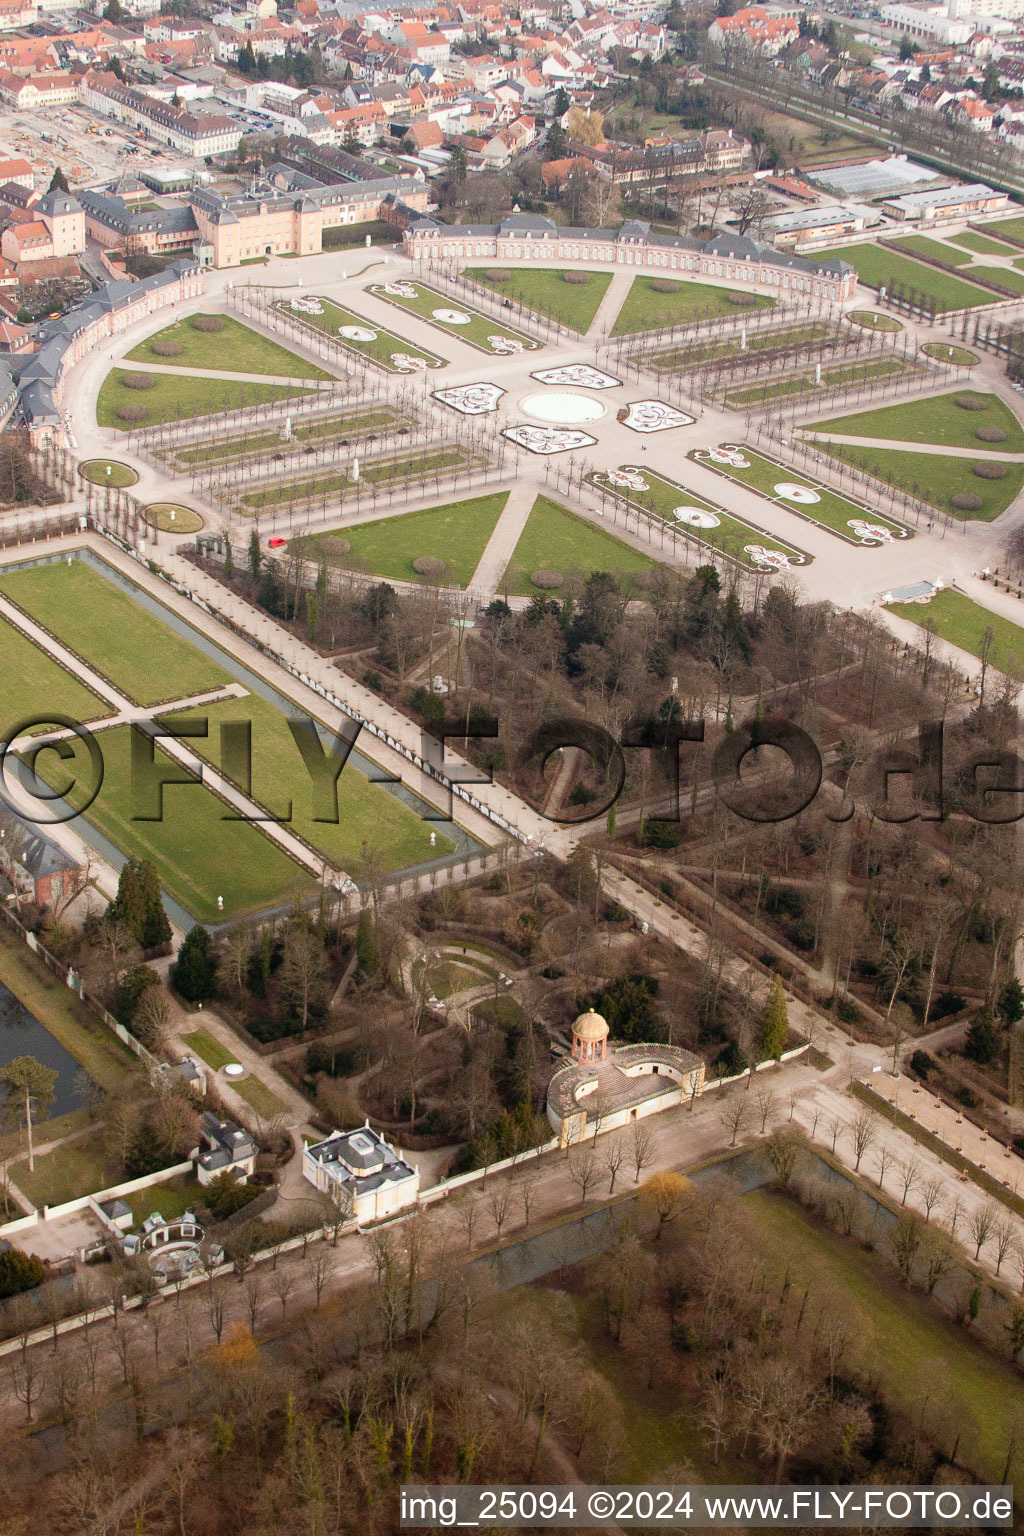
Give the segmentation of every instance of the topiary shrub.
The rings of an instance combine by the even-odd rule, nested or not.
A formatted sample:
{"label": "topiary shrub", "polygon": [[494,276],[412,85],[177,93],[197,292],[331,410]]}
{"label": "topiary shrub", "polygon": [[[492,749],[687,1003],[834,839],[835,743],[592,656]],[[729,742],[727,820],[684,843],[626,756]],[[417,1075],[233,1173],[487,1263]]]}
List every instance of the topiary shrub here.
{"label": "topiary shrub", "polygon": [[563,584],[564,579],[561,573],[553,570],[539,570],[531,573],[531,584],[543,590],[555,590]]}
{"label": "topiary shrub", "polygon": [[511,280],[512,274],[508,269],[488,269],[485,275],[490,282],[503,283]]}
{"label": "topiary shrub", "polygon": [[960,408],[967,411],[980,412],[987,409],[987,402],[982,399],[972,396],[962,396],[955,399],[955,404]]}
{"label": "topiary shrub", "polygon": [[977,429],[974,434],[976,438],[982,441],[990,443],[996,443],[1005,441],[1007,437],[1006,431],[1000,427],[992,426],[984,426]]}
{"label": "topiary shrub", "polygon": [[995,481],[1004,478],[1008,472],[1005,465],[989,461],[983,461],[972,466],[972,473],[982,479]]}
{"label": "topiary shrub", "polygon": [[678,291],[679,285],[678,283],[662,279],[653,279],[650,284],[651,291],[663,294],[674,293]]}
{"label": "topiary shrub", "polygon": [[183,351],[183,346],[181,342],[167,338],[151,341],[151,350],[157,355],[164,357],[179,356]]}
{"label": "topiary shrub", "polygon": [[418,574],[433,579],[440,579],[445,573],[447,569],[445,561],[436,557],[423,556],[415,558],[412,563],[413,569]]}
{"label": "topiary shrub", "polygon": [[574,271],[566,271],[563,275],[563,281],[568,284],[575,285],[585,285],[589,283],[590,279],[590,274],[586,272]]}
{"label": "topiary shrub", "polygon": [[194,330],[202,332],[220,332],[224,326],[223,317],[215,315],[197,315],[192,318],[191,324]]}
{"label": "topiary shrub", "polygon": [[981,496],[971,493],[959,493],[953,496],[951,504],[955,509],[966,512],[980,510],[983,504]]}
{"label": "topiary shrub", "polygon": [[727,302],[732,305],[739,307],[752,307],[756,302],[756,295],[740,292],[732,292],[727,295]]}
{"label": "topiary shrub", "polygon": [[154,388],[157,382],[155,376],[142,372],[125,372],[122,381],[124,387],[131,390],[144,391]]}
{"label": "topiary shrub", "polygon": [[139,405],[122,405],[117,408],[116,413],[118,420],[129,423],[141,423],[147,421],[150,413],[146,407]]}

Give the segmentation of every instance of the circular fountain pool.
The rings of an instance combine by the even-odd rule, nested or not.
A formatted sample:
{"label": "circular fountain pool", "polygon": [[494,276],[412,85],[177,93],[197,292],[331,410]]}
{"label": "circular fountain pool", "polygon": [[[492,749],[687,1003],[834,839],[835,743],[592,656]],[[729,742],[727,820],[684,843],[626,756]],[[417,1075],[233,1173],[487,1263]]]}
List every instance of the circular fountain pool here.
{"label": "circular fountain pool", "polygon": [[559,426],[576,425],[597,420],[605,414],[606,407],[596,399],[564,391],[546,390],[528,395],[519,403],[519,409],[532,419]]}

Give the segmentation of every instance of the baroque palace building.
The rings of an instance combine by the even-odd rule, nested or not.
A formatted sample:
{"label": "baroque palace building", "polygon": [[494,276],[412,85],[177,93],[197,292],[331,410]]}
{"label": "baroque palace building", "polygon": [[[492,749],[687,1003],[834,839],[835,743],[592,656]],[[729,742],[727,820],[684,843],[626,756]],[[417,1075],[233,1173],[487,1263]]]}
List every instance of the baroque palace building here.
{"label": "baroque palace building", "polygon": [[858,278],[853,267],[835,257],[798,257],[744,236],[722,234],[707,242],[657,233],[644,221],[629,220],[618,230],[559,227],[543,216],[514,214],[493,225],[446,225],[425,217],[412,219],[403,237],[405,253],[414,261],[430,264],[460,263],[471,260],[492,258],[514,261],[604,262],[658,273],[742,283],[784,300],[793,296],[837,302],[853,299]]}

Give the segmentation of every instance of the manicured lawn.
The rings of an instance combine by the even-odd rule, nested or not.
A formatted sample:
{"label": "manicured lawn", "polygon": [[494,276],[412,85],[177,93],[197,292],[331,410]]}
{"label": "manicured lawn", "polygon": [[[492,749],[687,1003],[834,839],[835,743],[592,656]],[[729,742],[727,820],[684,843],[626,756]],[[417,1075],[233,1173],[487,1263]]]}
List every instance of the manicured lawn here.
{"label": "manicured lawn", "polygon": [[[1005,478],[991,482],[972,474],[972,464],[985,460],[984,445],[980,444],[977,459],[862,446],[821,443],[822,448],[832,456],[865,471],[887,485],[891,484],[958,519],[991,521],[1006,509],[1024,487],[1024,465],[1008,464]],[[952,497],[960,493],[975,495],[982,499],[982,508],[965,514],[952,506]]]}
{"label": "manicured lawn", "polygon": [[[505,492],[431,508],[336,531],[316,541],[338,564],[366,571],[389,579],[424,581],[413,569],[412,561],[422,556],[443,559],[447,567],[441,581],[465,587],[470,581],[508,497]],[[348,553],[331,556],[331,542],[344,538],[350,546]]]}
{"label": "manicured lawn", "polygon": [[849,313],[846,318],[852,323],[862,328],[892,333],[898,332],[903,329],[901,323],[889,315],[876,311],[866,311],[862,310]]}
{"label": "manicured lawn", "polygon": [[[968,390],[961,390],[947,395],[833,418],[816,424],[815,431],[869,438],[878,438],[976,449],[981,456],[988,451],[1011,452],[1024,451],[1024,428],[1006,404],[997,395]],[[974,433],[981,426],[1002,428],[1007,434],[1006,441],[992,444],[980,443]],[[985,403],[984,411],[964,410],[955,403],[963,397]]]}
{"label": "manicured lawn", "polygon": [[[265,836],[256,824],[232,818],[228,806],[200,783],[174,784],[164,790],[162,820],[139,820],[132,800],[129,727],[104,731],[101,742],[105,770],[102,788],[84,817],[124,853],[153,860],[162,888],[200,922],[222,920],[312,894],[317,886],[312,876]],[[59,787],[77,772],[84,788],[91,788],[92,781],[84,748],[75,742],[73,760],[50,763],[51,753],[39,761],[39,773]],[[155,761],[159,770],[180,771],[158,748]],[[71,791],[69,801],[81,805],[81,796]],[[224,909],[217,909],[216,896],[223,896]],[[254,741],[254,759],[259,759],[259,743]],[[80,831],[77,816],[69,825]],[[213,724],[214,742],[220,736]]]}
{"label": "manicured lawn", "polygon": [[214,1071],[218,1071],[235,1059],[235,1054],[229,1047],[225,1047],[207,1028],[201,1026],[183,1037],[187,1045]]}
{"label": "manicured lawn", "polygon": [[916,261],[905,255],[875,244],[859,244],[830,250],[828,255],[847,262],[857,270],[859,280],[867,286],[877,288],[884,286],[889,289],[893,283],[902,284],[935,300],[938,312],[997,303],[998,298],[950,273],[944,273]]}
{"label": "manicured lawn", "polygon": [[[305,422],[293,423],[292,436],[296,442],[316,441],[320,439],[349,439],[364,436],[368,433],[384,432],[402,422],[396,410],[385,406],[377,409],[328,416]],[[171,451],[174,460],[181,465],[191,465],[244,456],[269,448],[281,448],[283,440],[280,429],[252,431],[238,436],[207,441],[193,448],[175,446]]]}
{"label": "manicured lawn", "polygon": [[[124,432],[134,425],[143,427],[169,421],[186,420],[281,400],[310,392],[301,386],[234,380],[226,376],[223,380],[193,377],[187,374],[154,373],[155,387],[142,391],[125,388],[123,381],[129,370],[114,368],[105,378],[97,400],[97,423],[104,427],[116,427]],[[146,420],[140,423],[124,422],[117,417],[117,409],[124,405],[144,406],[148,413]]]}
{"label": "manicured lawn", "polygon": [[155,503],[145,507],[143,514],[147,522],[160,530],[185,535],[198,531],[204,526],[204,519],[193,510],[178,503]]}
{"label": "manicured lawn", "polygon": [[[334,377],[323,369],[230,316],[219,316],[223,328],[214,332],[203,332],[195,327],[196,316],[190,316],[166,327],[125,355],[129,360],[178,367],[325,381]],[[178,342],[184,350],[179,354],[163,357],[153,350],[152,343],[157,340]]]}
{"label": "manicured lawn", "polygon": [[735,407],[758,404],[799,394],[818,392],[885,377],[891,379],[921,370],[919,366],[897,357],[887,357],[822,368],[820,381],[816,379],[814,370],[789,377],[729,390],[723,397],[725,403]]}
{"label": "manicured lawn", "polygon": [[831,1295],[836,1298],[835,1312],[848,1325],[849,1343],[845,1361],[869,1379],[877,1379],[910,1420],[916,1420],[924,1401],[947,1402],[954,1419],[956,1402],[963,1398],[978,1427],[978,1440],[972,1461],[981,1478],[999,1480],[1020,1399],[1020,1373],[973,1339],[970,1331],[945,1320],[924,1296],[900,1286],[892,1268],[851,1239],[843,1240],[817,1226],[795,1203],[760,1189],[742,1197],[742,1204],[755,1224],[753,1237],[770,1273],[769,1288],[787,1276],[795,1296],[807,1290],[818,1306]]}
{"label": "manicured lawn", "polygon": [[954,268],[969,265],[972,259],[971,255],[928,237],[911,235],[890,242],[895,248],[908,254],[926,257],[945,266]]}
{"label": "manicured lawn", "polygon": [[[851,520],[859,520],[889,529],[895,537],[906,537],[907,533],[900,524],[837,493],[756,452],[744,444],[736,445],[748,463],[744,466],[718,463],[710,459],[706,450],[693,450],[689,457],[718,473],[751,487],[775,502],[780,507],[820,526],[859,546],[861,542],[850,529]],[[795,502],[777,494],[774,487],[779,484],[801,487],[816,494],[817,501],[806,503]]]}
{"label": "manicured lawn", "polygon": [[[34,1171],[30,1173],[27,1160],[11,1165],[11,1179],[37,1207],[60,1204],[113,1186],[122,1181],[124,1175],[122,1167],[105,1151],[102,1134],[96,1133],[77,1138],[41,1156],[36,1156]],[[37,1144],[46,1138],[45,1121],[35,1128],[34,1138]]]}
{"label": "manicured lawn", "polygon": [[980,658],[986,628],[991,627],[994,637],[989,656],[992,665],[1018,678],[1024,678],[1024,628],[990,611],[966,595],[951,588],[947,588],[934,595],[928,604],[910,603],[888,605],[890,612],[919,625],[934,621],[936,632],[943,639]]}
{"label": "manicured lawn", "polygon": [[262,1119],[271,1120],[280,1116],[287,1116],[288,1106],[280,1099],[257,1077],[250,1075],[233,1085],[237,1091]]}
{"label": "manicured lawn", "polygon": [[[431,325],[491,356],[502,354],[507,348],[502,343],[512,343],[514,350],[535,351],[541,344],[523,333],[493,320],[468,306],[422,284],[403,280],[403,285],[415,290],[415,296],[385,292],[386,284],[372,284],[367,291],[387,302],[417,315]],[[468,323],[451,323],[439,317],[439,312],[448,312],[471,316]]]}
{"label": "manicured lawn", "polygon": [[924,354],[937,360],[963,367],[971,367],[979,361],[978,355],[965,348],[938,342],[928,342],[921,347]]}
{"label": "manicured lawn", "polygon": [[51,720],[53,711],[84,723],[111,713],[109,707],[71,673],[37,647],[34,642],[8,621],[0,619],[0,739],[10,741],[24,721],[39,715]]}
{"label": "manicured lawn", "polygon": [[651,284],[665,279],[637,275],[616,319],[611,334],[618,335],[669,327],[695,320],[725,316],[735,318],[774,306],[777,300],[766,295],[743,293],[744,304],[730,303],[730,296],[740,291],[696,281],[681,281],[675,284],[672,292],[664,293],[656,291]]}
{"label": "manicured lawn", "polygon": [[[313,820],[312,782],[283,713],[254,693],[240,699],[224,701],[195,711],[196,716],[209,718],[209,736],[191,743],[196,752],[219,768],[221,761],[221,726],[228,721],[245,721],[251,724],[252,757],[251,794],[273,816],[288,817],[290,828],[323,853],[337,869],[350,869],[360,858],[363,844],[370,841],[387,870],[402,868],[449,853],[453,845],[438,832],[434,849],[428,844],[432,825],[378,784],[372,783],[349,761],[338,778],[338,823]],[[176,728],[192,717],[192,711],[176,712],[168,722]],[[323,731],[322,739],[330,741],[329,733]]]}
{"label": "manicured lawn", "polygon": [[82,477],[93,484],[108,485],[119,488],[126,488],[136,483],[139,477],[137,472],[128,465],[114,460],[93,459],[85,462],[79,466]]}
{"label": "manicured lawn", "polygon": [[594,483],[633,506],[638,506],[672,524],[678,521],[672,516],[676,508],[685,507],[704,511],[718,519],[718,526],[709,528],[690,527],[683,523],[677,524],[693,539],[697,539],[708,548],[721,551],[750,569],[765,569],[752,560],[746,547],[759,545],[784,554],[796,565],[808,564],[808,557],[774,535],[726,512],[719,506],[663,477],[644,468],[639,471],[649,487],[645,490],[614,486],[603,471],[593,475]]}
{"label": "manicured lawn", "polygon": [[328,498],[338,493],[357,489],[357,485],[384,485],[421,476],[425,473],[444,472],[457,465],[467,465],[473,461],[462,447],[432,449],[413,458],[398,458],[362,464],[358,483],[347,470],[333,471],[299,480],[271,483],[261,490],[249,492],[242,496],[238,511],[245,515],[251,515],[264,508],[290,503],[315,502],[319,499],[324,506]]}
{"label": "manicured lawn", "polygon": [[[613,273],[588,272],[586,284],[565,282],[564,270],[520,268],[503,269],[499,266],[494,268],[481,267],[467,268],[464,275],[482,286],[489,288],[516,304],[521,304],[581,334],[586,334],[609,287]],[[508,281],[495,280],[488,275],[495,270],[509,270],[511,275]]]}
{"label": "manicured lawn", "polygon": [[1000,286],[1018,294],[1024,294],[1024,272],[1007,267],[980,267],[976,266],[971,269],[972,275],[983,281],[987,281]]}
{"label": "manicured lawn", "polygon": [[974,253],[985,255],[994,255],[1006,257],[1014,255],[1016,248],[996,239],[971,231],[967,231],[961,234],[947,237],[952,244],[959,246]]}
{"label": "manicured lawn", "polygon": [[[633,577],[653,568],[656,562],[603,530],[595,527],[545,496],[538,496],[498,588],[499,592],[533,596],[540,590],[531,582],[531,572],[543,569],[557,570],[565,577],[571,572],[609,572],[620,578]],[[557,591],[546,595],[558,597]]]}
{"label": "manicured lawn", "polygon": [[837,329],[822,322],[811,322],[806,325],[777,330],[762,335],[756,332],[747,335],[745,348],[740,337],[730,337],[714,342],[707,341],[674,347],[648,356],[646,360],[650,366],[665,371],[695,367],[724,358],[788,347],[796,348],[835,334]]}
{"label": "manicured lawn", "polygon": [[83,560],[74,559],[8,571],[0,579],[0,589],[87,661],[137,704],[153,704],[218,688],[234,681],[219,665]]}
{"label": "manicured lawn", "polygon": [[166,1182],[154,1185],[123,1197],[131,1209],[135,1225],[139,1226],[151,1215],[158,1212],[166,1219],[171,1220],[181,1217],[185,1212],[193,1209],[196,1203],[202,1199],[203,1190],[197,1179],[182,1174]]}
{"label": "manicured lawn", "polygon": [[1024,241],[1024,217],[1018,216],[986,225],[986,229],[989,234],[997,237],[1004,235],[1019,241]]}
{"label": "manicured lawn", "polygon": [[[415,371],[397,366],[393,359],[397,354],[421,360],[430,368],[445,367],[445,361],[435,354],[364,318],[322,296],[316,296],[324,311],[319,315],[295,311],[283,300],[278,307],[295,322],[309,325],[331,336],[349,350],[371,359],[391,373],[400,373]],[[341,326],[354,326],[374,333],[370,340],[360,340],[339,336]]]}

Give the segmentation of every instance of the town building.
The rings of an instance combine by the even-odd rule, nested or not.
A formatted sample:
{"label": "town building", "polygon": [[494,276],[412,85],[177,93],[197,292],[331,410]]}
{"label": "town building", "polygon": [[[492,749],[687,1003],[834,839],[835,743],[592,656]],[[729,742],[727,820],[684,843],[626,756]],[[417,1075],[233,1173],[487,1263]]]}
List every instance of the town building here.
{"label": "town building", "polygon": [[417,1169],[411,1165],[367,1122],[361,1129],[347,1132],[335,1132],[323,1141],[304,1147],[302,1171],[307,1180],[360,1223],[383,1218],[402,1208],[415,1204],[418,1198],[420,1177]]}

